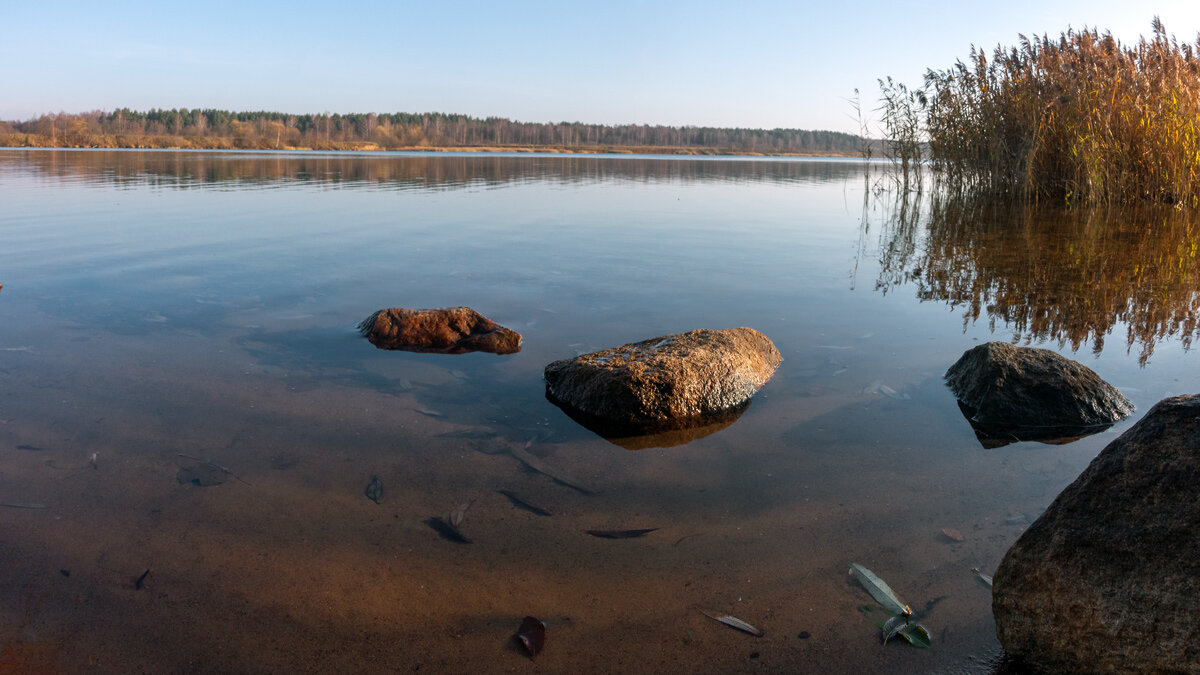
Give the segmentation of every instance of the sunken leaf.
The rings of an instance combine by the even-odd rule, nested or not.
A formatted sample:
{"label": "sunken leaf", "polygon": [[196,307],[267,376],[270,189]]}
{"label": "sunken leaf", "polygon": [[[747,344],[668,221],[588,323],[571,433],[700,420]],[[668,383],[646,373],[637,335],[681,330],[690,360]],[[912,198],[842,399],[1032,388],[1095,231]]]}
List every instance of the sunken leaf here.
{"label": "sunken leaf", "polygon": [[928,648],[931,644],[931,637],[927,629],[919,624],[913,623],[903,626],[897,633],[906,639],[912,646],[920,648]]}
{"label": "sunken leaf", "polygon": [[882,634],[884,645],[908,625],[908,616],[903,614],[897,614],[890,618],[882,627]]}
{"label": "sunken leaf", "polygon": [[856,563],[851,563],[850,571],[868,591],[873,598],[887,609],[895,614],[911,615],[911,609],[901,601],[892,589],[881,579],[868,569]]}

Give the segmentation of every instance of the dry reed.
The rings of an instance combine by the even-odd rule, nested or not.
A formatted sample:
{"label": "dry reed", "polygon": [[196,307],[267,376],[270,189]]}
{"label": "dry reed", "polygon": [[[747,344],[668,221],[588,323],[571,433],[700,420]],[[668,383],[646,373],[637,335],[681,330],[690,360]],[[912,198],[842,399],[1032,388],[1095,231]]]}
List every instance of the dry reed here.
{"label": "dry reed", "polygon": [[1020,37],[1019,47],[997,47],[991,56],[973,47],[968,60],[943,71],[928,70],[923,88],[910,92],[882,80],[883,102],[881,110],[892,148],[903,148],[909,156],[898,158],[907,166],[918,143],[925,144],[938,182],[952,189],[1035,200],[1045,198],[1095,202],[1148,201],[1194,206],[1200,203],[1200,43],[1182,44],[1168,34],[1158,18],[1153,19],[1153,35],[1127,47],[1106,32],[1090,29],[1065,31],[1058,39]]}

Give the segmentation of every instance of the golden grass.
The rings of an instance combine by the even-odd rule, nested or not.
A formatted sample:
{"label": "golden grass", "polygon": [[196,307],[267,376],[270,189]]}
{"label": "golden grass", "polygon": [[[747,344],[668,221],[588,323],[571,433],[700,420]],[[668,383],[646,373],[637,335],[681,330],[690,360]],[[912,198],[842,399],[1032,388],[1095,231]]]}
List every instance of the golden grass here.
{"label": "golden grass", "polygon": [[1152,36],[1129,46],[1096,29],[1064,32],[1058,39],[1020,37],[1019,47],[997,47],[990,56],[972,47],[969,59],[948,69],[927,71],[923,88],[906,97],[888,98],[886,83],[883,113],[903,122],[918,113],[921,124],[917,130],[889,123],[888,134],[901,141],[925,141],[935,174],[950,187],[1035,199],[1044,197],[1074,201],[1150,201],[1193,206],[1200,204],[1200,43],[1180,44],[1155,18]]}

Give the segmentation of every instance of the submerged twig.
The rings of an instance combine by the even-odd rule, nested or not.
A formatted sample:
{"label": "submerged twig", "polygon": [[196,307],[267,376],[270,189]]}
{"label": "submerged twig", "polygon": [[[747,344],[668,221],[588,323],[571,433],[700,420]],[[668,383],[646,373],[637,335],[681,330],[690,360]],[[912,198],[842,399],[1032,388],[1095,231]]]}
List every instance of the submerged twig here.
{"label": "submerged twig", "polygon": [[206,459],[189,455],[184,453],[177,453],[177,456],[195,461],[207,465],[211,466],[229,475],[235,479],[249,486],[252,485],[226,467]]}
{"label": "submerged twig", "polygon": [[520,508],[536,515],[543,516],[552,516],[551,512],[546,509],[535,505],[527,501],[510,491],[506,490],[497,490],[498,493],[506,497],[515,507]]}
{"label": "submerged twig", "polygon": [[586,530],[587,533],[596,537],[610,539],[617,539],[638,538],[657,530],[659,528],[649,528],[645,529],[615,530]]}
{"label": "submerged twig", "polygon": [[595,495],[597,491],[579,480],[547,464],[524,449],[511,446],[508,449],[509,454],[532,470],[541,473],[562,484],[577,490],[589,496]]}

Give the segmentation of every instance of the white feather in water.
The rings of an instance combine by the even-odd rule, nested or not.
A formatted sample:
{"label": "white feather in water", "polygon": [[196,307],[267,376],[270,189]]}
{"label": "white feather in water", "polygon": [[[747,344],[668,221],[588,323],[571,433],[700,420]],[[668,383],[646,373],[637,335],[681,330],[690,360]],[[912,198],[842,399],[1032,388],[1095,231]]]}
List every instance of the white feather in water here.
{"label": "white feather in water", "polygon": [[701,613],[728,626],[755,636],[760,637],[764,635],[762,631],[746,622],[733,616],[711,612],[701,609]]}

